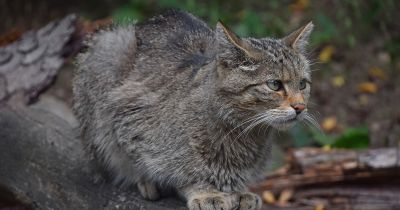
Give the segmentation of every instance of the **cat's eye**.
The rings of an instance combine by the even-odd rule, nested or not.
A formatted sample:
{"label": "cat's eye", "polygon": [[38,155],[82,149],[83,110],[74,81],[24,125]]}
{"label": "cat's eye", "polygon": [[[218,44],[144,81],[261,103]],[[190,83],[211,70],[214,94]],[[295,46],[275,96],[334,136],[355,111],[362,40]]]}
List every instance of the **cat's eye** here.
{"label": "cat's eye", "polygon": [[305,79],[302,79],[299,84],[299,89],[302,90],[306,88],[307,82]]}
{"label": "cat's eye", "polygon": [[266,84],[267,84],[267,85],[271,90],[278,91],[282,89],[283,87],[283,85],[281,81],[277,80],[268,80]]}

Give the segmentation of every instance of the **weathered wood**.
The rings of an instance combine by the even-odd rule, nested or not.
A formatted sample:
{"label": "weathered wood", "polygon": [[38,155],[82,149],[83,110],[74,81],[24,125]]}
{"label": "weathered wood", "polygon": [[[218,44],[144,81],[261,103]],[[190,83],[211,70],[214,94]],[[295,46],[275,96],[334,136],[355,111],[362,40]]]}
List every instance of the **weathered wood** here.
{"label": "weathered wood", "polygon": [[[8,100],[17,100],[18,103],[25,104],[31,101],[53,81],[59,69],[64,63],[66,57],[77,50],[81,41],[80,33],[77,33],[76,16],[70,15],[61,20],[55,21],[36,31],[30,31],[22,35],[21,39],[3,47],[0,47],[0,104]],[[18,94],[17,98],[13,97]]]}
{"label": "weathered wood", "polygon": [[93,180],[93,176],[90,172],[79,141],[76,137],[76,131],[67,123],[61,119],[49,113],[28,108],[18,110],[3,106],[0,110],[0,186],[13,193],[18,200],[22,201],[35,209],[55,209],[59,210],[82,209],[130,209],[153,210],[158,209],[162,210],[185,209],[183,202],[170,198],[155,202],[143,200],[134,189],[125,190],[119,189],[108,184],[96,184]]}
{"label": "weathered wood", "polygon": [[283,194],[282,192],[289,189],[293,192],[290,198],[291,202],[286,202],[286,207],[279,206],[278,201],[267,209],[290,209],[294,210],[307,209],[315,209],[317,205],[322,205],[326,209],[331,209],[338,210],[342,209],[355,210],[363,210],[400,209],[400,172],[400,152],[398,148],[387,148],[363,150],[343,150],[339,149],[325,150],[318,148],[304,148],[293,150],[289,156],[289,162],[287,166],[273,173],[267,175],[266,179],[251,189],[261,194],[266,190],[276,195]]}
{"label": "weathered wood", "polygon": [[298,165],[305,174],[308,171],[314,171],[314,172],[330,170],[338,170],[347,171],[355,169],[383,169],[400,167],[400,148],[384,148],[365,150],[358,150],[335,149],[326,151],[326,150],[315,148],[304,148],[299,150],[294,150],[292,153],[293,158],[291,159],[294,161],[293,165]]}
{"label": "weathered wood", "polygon": [[385,148],[365,150],[340,150],[340,149],[328,151],[316,148],[305,148],[294,150],[289,157],[289,164],[283,170],[267,175],[266,180],[254,188],[255,190],[262,189],[273,189],[277,191],[289,188],[320,184],[328,184],[344,182],[352,182],[370,180],[374,181],[392,179],[400,176],[400,149],[394,148]]}

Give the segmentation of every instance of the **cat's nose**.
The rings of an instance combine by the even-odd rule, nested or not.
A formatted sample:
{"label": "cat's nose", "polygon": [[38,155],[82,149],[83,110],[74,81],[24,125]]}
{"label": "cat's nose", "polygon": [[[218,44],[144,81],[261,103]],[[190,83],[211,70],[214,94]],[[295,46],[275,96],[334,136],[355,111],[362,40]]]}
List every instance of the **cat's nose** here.
{"label": "cat's nose", "polygon": [[291,104],[291,106],[295,111],[297,115],[301,113],[305,108],[305,104],[301,103],[293,103],[295,104]]}

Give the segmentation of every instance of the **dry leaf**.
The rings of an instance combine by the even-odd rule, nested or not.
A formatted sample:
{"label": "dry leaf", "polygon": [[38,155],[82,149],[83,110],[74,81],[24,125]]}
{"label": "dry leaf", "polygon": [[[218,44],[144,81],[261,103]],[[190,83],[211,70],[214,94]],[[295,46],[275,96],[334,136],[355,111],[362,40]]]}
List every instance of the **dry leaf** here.
{"label": "dry leaf", "polygon": [[333,130],[337,127],[337,118],[333,116],[332,117],[328,117],[324,119],[322,123],[322,127],[324,131],[329,132]]}
{"label": "dry leaf", "polygon": [[112,25],[112,19],[110,18],[103,18],[105,19],[100,19],[93,21],[86,20],[82,22],[83,30],[86,33],[93,33],[101,29],[107,28],[108,27]]}
{"label": "dry leaf", "polygon": [[367,95],[363,94],[364,95],[360,95],[358,99],[359,104],[363,106],[367,106],[369,103],[369,99]]}
{"label": "dry leaf", "polygon": [[364,93],[369,93],[373,94],[377,92],[378,89],[376,84],[372,82],[364,82],[358,85],[358,91]]}
{"label": "dry leaf", "polygon": [[286,206],[288,205],[288,201],[292,198],[294,193],[293,189],[286,189],[282,191],[280,195],[279,200],[278,202],[279,206]]}
{"label": "dry leaf", "polygon": [[324,205],[320,203],[321,204],[317,204],[315,207],[315,210],[324,210]]}
{"label": "dry leaf", "polygon": [[23,32],[23,30],[22,29],[18,27],[15,27],[11,29],[6,33],[1,35],[0,38],[0,47],[7,45],[19,39],[21,36]]}
{"label": "dry leaf", "polygon": [[310,1],[308,0],[297,0],[289,6],[292,11],[302,11],[307,8],[309,7],[310,3]]}
{"label": "dry leaf", "polygon": [[341,87],[345,84],[345,80],[343,76],[342,75],[338,75],[338,76],[333,77],[331,82],[334,87]]}
{"label": "dry leaf", "polygon": [[391,60],[391,57],[389,53],[387,52],[381,52],[377,54],[377,56],[378,60],[384,64],[388,64]]}
{"label": "dry leaf", "polygon": [[264,202],[270,204],[274,204],[276,201],[275,197],[273,193],[269,191],[264,191],[262,194],[262,198]]}
{"label": "dry leaf", "polygon": [[358,164],[356,161],[351,161],[353,162],[346,162],[342,164],[343,169],[348,170],[357,168]]}
{"label": "dry leaf", "polygon": [[332,150],[332,149],[331,145],[327,145],[329,144],[325,145],[321,148],[325,151],[328,152]]}
{"label": "dry leaf", "polygon": [[319,60],[322,62],[329,62],[331,60],[333,53],[334,55],[335,50],[334,46],[330,45],[329,45],[325,47],[324,47],[320,53],[319,56]]}
{"label": "dry leaf", "polygon": [[378,67],[373,67],[369,69],[368,74],[373,78],[379,79],[381,80],[385,80],[387,77],[386,73],[380,68]]}

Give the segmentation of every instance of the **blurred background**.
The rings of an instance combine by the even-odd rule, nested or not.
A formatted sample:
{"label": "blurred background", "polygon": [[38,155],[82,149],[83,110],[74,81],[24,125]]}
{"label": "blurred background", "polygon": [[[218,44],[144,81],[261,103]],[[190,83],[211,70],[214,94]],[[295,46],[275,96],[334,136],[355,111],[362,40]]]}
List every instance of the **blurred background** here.
{"label": "blurred background", "polygon": [[[205,0],[201,1],[189,0],[89,0],[85,1],[77,0],[62,1],[58,0],[0,0],[0,46],[10,43],[26,31],[39,28],[51,21],[71,13],[76,13],[84,23],[98,22],[107,23],[112,21],[123,24],[133,21],[141,21],[171,8],[189,11],[207,22],[212,29],[219,19],[234,30],[239,36],[266,37],[281,37],[310,21],[314,21],[315,29],[311,37],[308,56],[312,61],[313,79],[311,101],[309,108],[320,124],[322,133],[316,128],[301,124],[297,125],[287,133],[281,133],[278,141],[277,160],[273,162],[276,168],[282,164],[285,151],[290,148],[311,147],[321,147],[328,150],[332,148],[349,148],[360,149],[386,147],[398,147],[400,142],[400,5],[400,0],[270,0],[257,1],[249,0]],[[68,110],[71,105],[71,82],[73,67],[73,56],[61,70],[54,84],[36,103],[51,110],[53,105],[62,103],[65,108],[61,111],[54,111],[72,123],[76,123]]]}

